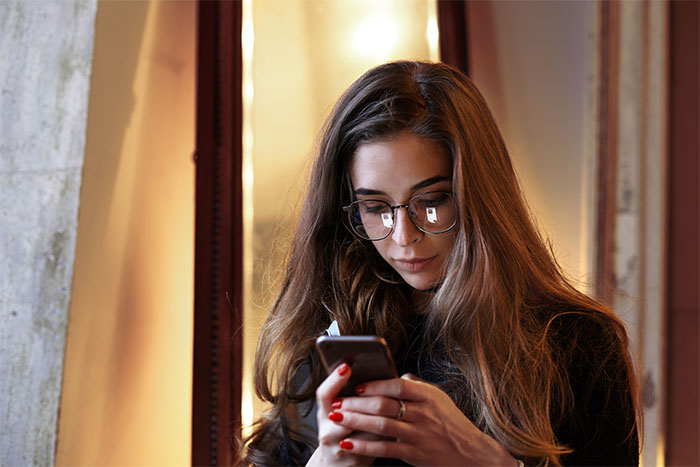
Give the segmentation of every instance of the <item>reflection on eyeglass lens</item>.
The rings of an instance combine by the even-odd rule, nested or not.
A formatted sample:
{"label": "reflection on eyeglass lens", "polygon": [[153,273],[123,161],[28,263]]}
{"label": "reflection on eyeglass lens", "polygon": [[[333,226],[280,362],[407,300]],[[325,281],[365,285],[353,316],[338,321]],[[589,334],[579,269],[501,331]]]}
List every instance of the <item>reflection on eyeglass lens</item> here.
{"label": "reflection on eyeglass lens", "polygon": [[351,227],[354,232],[363,239],[376,240],[388,237],[395,225],[395,211],[402,208],[406,208],[410,219],[417,228],[426,233],[443,233],[452,228],[456,223],[456,206],[453,196],[446,192],[431,192],[418,195],[410,200],[406,205],[399,205],[393,206],[382,200],[359,200],[344,208],[348,213]]}

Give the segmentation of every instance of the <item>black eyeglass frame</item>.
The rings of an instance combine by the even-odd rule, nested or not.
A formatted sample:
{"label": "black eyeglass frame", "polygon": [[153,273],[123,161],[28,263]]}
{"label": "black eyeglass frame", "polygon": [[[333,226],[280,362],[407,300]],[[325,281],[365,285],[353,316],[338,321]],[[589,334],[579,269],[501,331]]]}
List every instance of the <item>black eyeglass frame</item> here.
{"label": "black eyeglass frame", "polygon": [[[383,200],[371,199],[356,200],[348,205],[342,207],[343,211],[347,212],[346,220],[351,232],[363,240],[374,241],[379,241],[384,239],[393,233],[396,223],[396,216],[395,211],[402,208],[406,208],[411,223],[419,230],[424,233],[431,234],[442,234],[448,232],[456,226],[459,216],[456,208],[457,206],[456,200],[452,192],[437,190],[418,194],[409,199],[407,203],[403,204],[393,205]],[[452,224],[446,229],[436,232],[431,232],[422,228],[415,223],[414,216],[408,208],[411,203],[416,199],[426,195],[439,193],[449,196],[455,207],[455,218]],[[391,210],[394,222],[387,234],[379,238],[372,239],[362,236],[356,229],[352,220],[352,210],[355,205],[367,201],[380,202],[386,204]]]}

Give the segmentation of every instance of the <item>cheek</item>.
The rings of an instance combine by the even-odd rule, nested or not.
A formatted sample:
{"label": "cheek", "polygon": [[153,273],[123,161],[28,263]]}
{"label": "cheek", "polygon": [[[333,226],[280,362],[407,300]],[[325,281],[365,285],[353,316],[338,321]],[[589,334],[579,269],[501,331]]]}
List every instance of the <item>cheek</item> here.
{"label": "cheek", "polygon": [[388,242],[386,241],[389,239],[384,239],[384,240],[372,242],[372,245],[382,258],[387,259]]}
{"label": "cheek", "polygon": [[[451,257],[456,243],[456,236],[450,235],[442,238],[436,246],[436,248],[439,252],[441,258],[440,265],[441,269],[445,268]],[[443,269],[443,275],[447,272]]]}
{"label": "cheek", "polygon": [[454,247],[456,240],[456,235],[450,233],[436,237],[435,245],[440,251],[444,256],[450,255]]}

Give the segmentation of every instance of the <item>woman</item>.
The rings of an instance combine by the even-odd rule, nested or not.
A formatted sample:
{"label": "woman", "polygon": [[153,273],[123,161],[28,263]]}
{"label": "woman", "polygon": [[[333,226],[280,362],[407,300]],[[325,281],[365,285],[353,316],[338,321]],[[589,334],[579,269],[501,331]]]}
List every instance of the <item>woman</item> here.
{"label": "woman", "polygon": [[[624,326],[609,310],[576,290],[566,281],[530,218],[502,137],[480,93],[466,76],[443,64],[396,62],[379,66],[362,75],[340,98],[325,125],[280,293],[262,330],[256,357],[256,391],[272,407],[246,442],[245,464],[363,465],[378,464],[458,465],[586,464],[625,465],[638,463],[636,392]],[[355,389],[358,396],[339,399],[337,394],[350,375],[350,367],[342,365],[326,377],[314,351],[315,340],[335,320],[342,334],[376,334],[387,339],[402,378],[370,382]]]}

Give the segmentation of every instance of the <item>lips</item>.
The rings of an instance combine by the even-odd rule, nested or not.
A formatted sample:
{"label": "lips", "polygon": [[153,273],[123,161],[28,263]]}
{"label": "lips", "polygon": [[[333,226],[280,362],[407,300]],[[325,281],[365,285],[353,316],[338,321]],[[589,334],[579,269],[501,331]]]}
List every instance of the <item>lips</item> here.
{"label": "lips", "polygon": [[394,260],[398,268],[399,268],[407,272],[420,272],[428,268],[437,256],[426,258],[414,258],[396,259]]}

